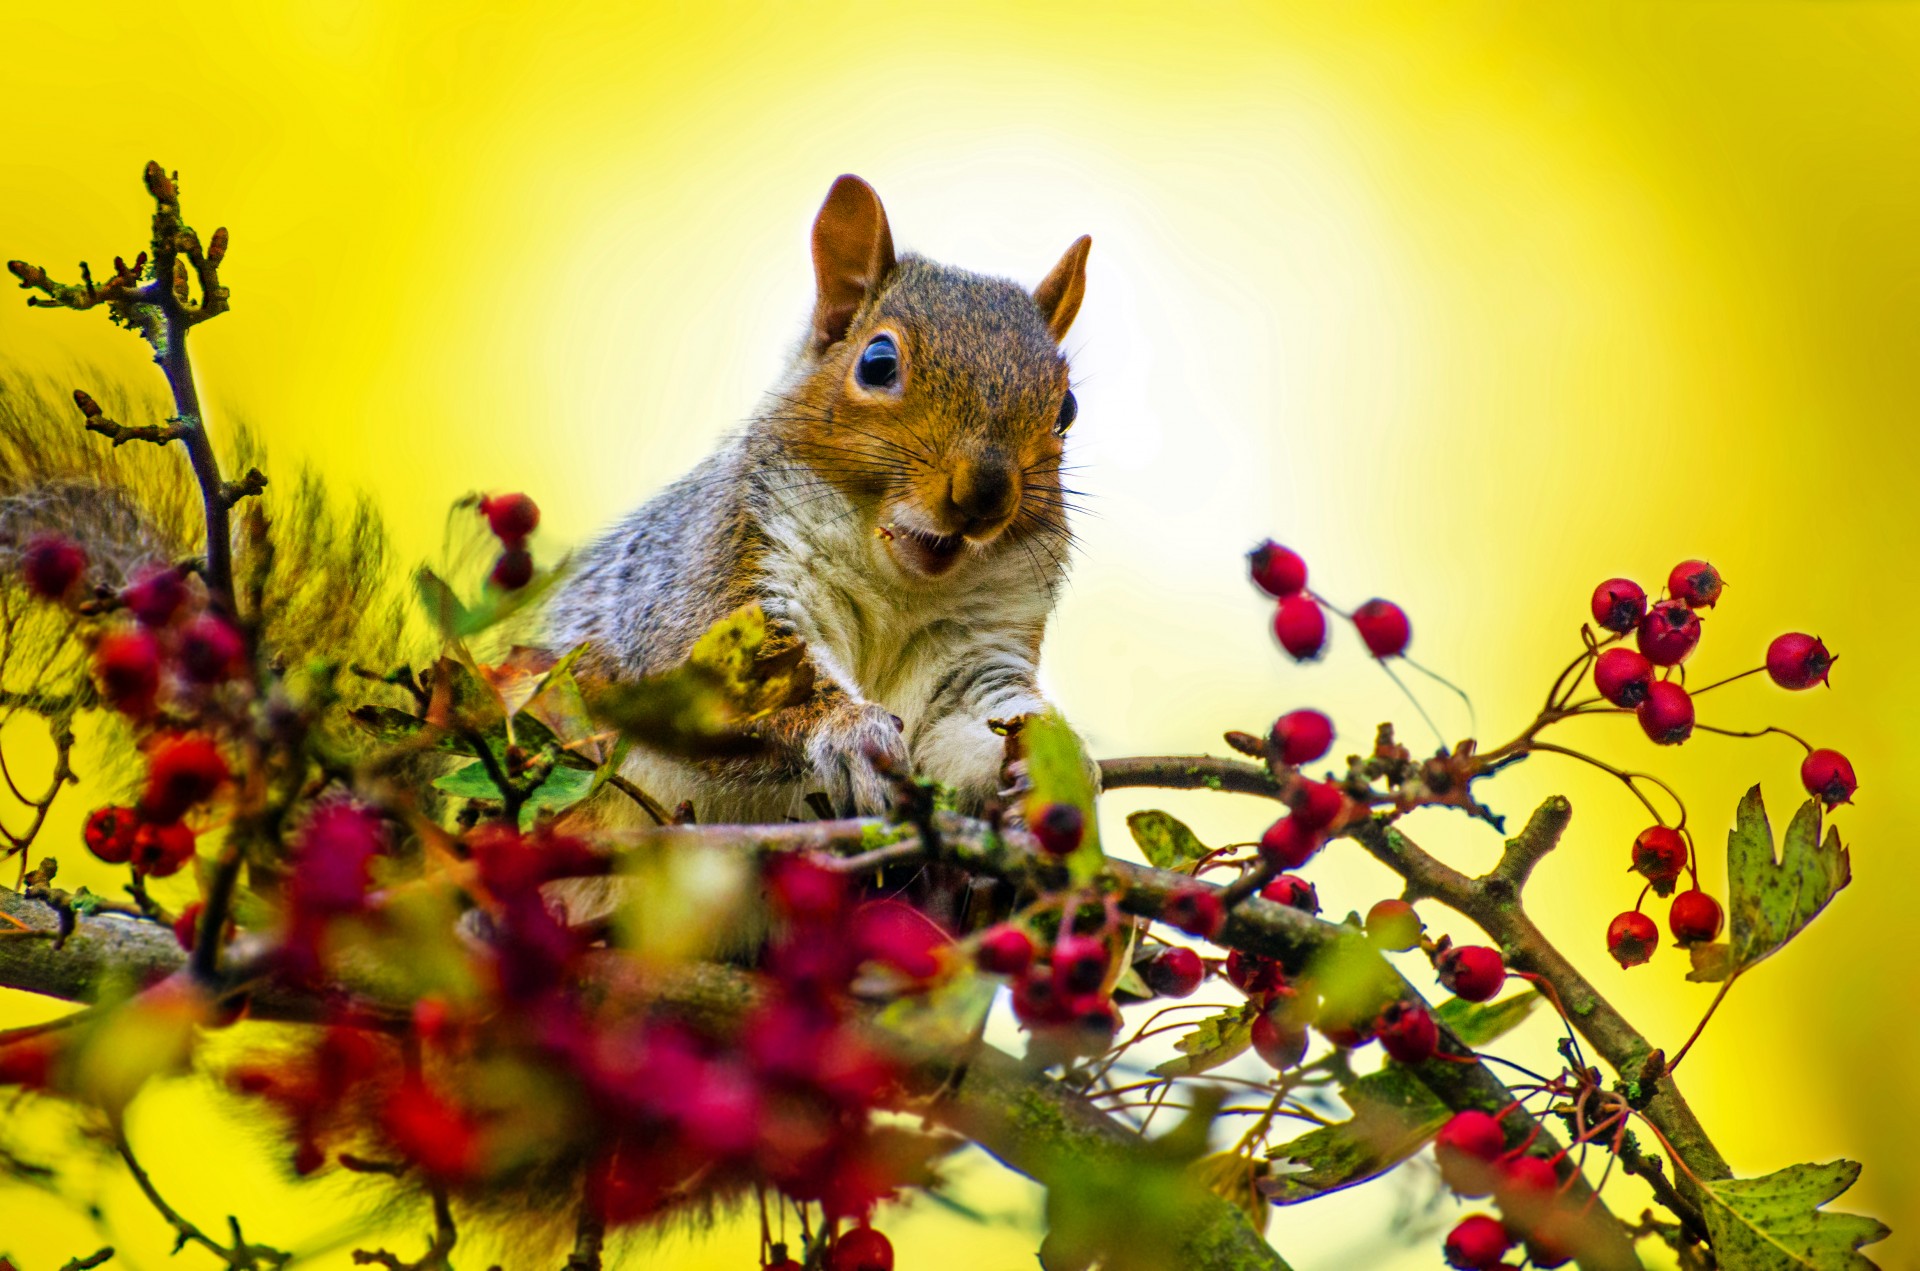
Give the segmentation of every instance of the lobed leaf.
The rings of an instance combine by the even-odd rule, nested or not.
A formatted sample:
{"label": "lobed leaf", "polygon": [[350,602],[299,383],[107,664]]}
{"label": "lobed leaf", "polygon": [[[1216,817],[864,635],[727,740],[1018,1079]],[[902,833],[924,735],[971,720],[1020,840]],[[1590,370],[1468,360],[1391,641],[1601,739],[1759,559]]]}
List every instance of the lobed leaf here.
{"label": "lobed leaf", "polygon": [[1201,1020],[1174,1044],[1182,1057],[1167,1060],[1151,1070],[1155,1076],[1170,1078],[1192,1076],[1205,1072],[1242,1054],[1250,1047],[1252,1025],[1256,1012],[1251,1003],[1245,1003]]}
{"label": "lobed leaf", "polygon": [[1461,998],[1450,998],[1433,1010],[1438,1021],[1466,1045],[1476,1049],[1497,1039],[1523,1023],[1542,999],[1538,991],[1531,988],[1494,1002],[1474,1003]]}
{"label": "lobed leaf", "polygon": [[1760,789],[1756,784],[1741,800],[1728,841],[1729,939],[1724,957],[1711,946],[1694,958],[1695,967],[1687,978],[1702,982],[1732,977],[1774,953],[1808,924],[1851,879],[1850,857],[1834,828],[1821,838],[1821,805],[1811,798],[1796,811],[1776,860],[1773,835],[1765,811]]}
{"label": "lobed leaf", "polygon": [[1845,1192],[1859,1176],[1860,1164],[1840,1159],[1824,1165],[1797,1164],[1761,1178],[1710,1180],[1702,1194],[1702,1208],[1721,1271],[1871,1271],[1876,1265],[1858,1252],[1860,1247],[1886,1238],[1889,1228],[1876,1220],[1859,1215],[1823,1212],[1820,1207]]}

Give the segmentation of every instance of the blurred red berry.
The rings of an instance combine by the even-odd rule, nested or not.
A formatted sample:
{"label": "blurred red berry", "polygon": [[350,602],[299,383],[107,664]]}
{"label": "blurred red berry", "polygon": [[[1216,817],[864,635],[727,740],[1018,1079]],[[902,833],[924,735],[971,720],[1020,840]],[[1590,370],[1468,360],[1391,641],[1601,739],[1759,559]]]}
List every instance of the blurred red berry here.
{"label": "blurred red berry", "polygon": [[22,571],[28,590],[41,599],[58,600],[66,596],[84,573],[88,562],[87,554],[77,543],[57,535],[43,534],[30,539],[22,554]]}
{"label": "blurred red berry", "polygon": [[1120,1012],[1110,999],[1098,993],[1079,995],[1067,1003],[1068,1038],[1075,1054],[1087,1056],[1101,1055],[1110,1048],[1122,1024]]}
{"label": "blurred red berry", "polygon": [[1324,713],[1314,710],[1303,709],[1290,712],[1275,722],[1270,735],[1272,751],[1283,765],[1296,766],[1316,761],[1328,753],[1334,736],[1332,721]]}
{"label": "blurred red berry", "polygon": [[1661,680],[1651,683],[1646,699],[1636,709],[1637,717],[1646,735],[1657,744],[1666,745],[1680,744],[1690,737],[1695,721],[1694,707],[1690,695],[1677,682]]}
{"label": "blurred red berry", "polygon": [[124,864],[130,860],[138,824],[138,816],[133,808],[109,806],[94,810],[88,817],[83,833],[84,842],[88,849],[97,859],[110,864]]}
{"label": "blurred red berry", "polygon": [[846,877],[803,854],[794,853],[777,857],[767,866],[766,875],[768,895],[774,906],[782,916],[794,921],[824,923],[837,918],[843,908],[847,891]]}
{"label": "blurred red berry", "polygon": [[141,571],[121,593],[121,599],[135,619],[144,626],[156,628],[167,625],[185,602],[189,593],[185,580],[177,569],[169,566],[153,566]]}
{"label": "blurred red berry", "polygon": [[172,930],[177,942],[184,951],[191,952],[194,947],[199,919],[204,909],[204,903],[196,900],[188,904],[181,912],[172,925]]}
{"label": "blurred red berry", "polygon": [[763,1271],[805,1271],[804,1264],[788,1256],[786,1244],[776,1243],[770,1247]]}
{"label": "blurred red berry", "polygon": [[1157,994],[1169,997],[1184,998],[1195,992],[1204,978],[1205,970],[1203,961],[1192,949],[1181,946],[1168,946],[1139,965],[1138,969],[1142,979]]}
{"label": "blurred red berry", "polygon": [[499,556],[490,575],[490,582],[496,587],[505,591],[516,591],[526,586],[533,578],[534,566],[531,554],[522,548],[510,547]]}
{"label": "blurred red berry", "polygon": [[1622,647],[1614,647],[1601,652],[1595,662],[1594,673],[1595,686],[1601,697],[1616,706],[1629,708],[1636,707],[1645,700],[1653,680],[1653,667],[1646,657],[1635,651]]}
{"label": "blurred red berry", "polygon": [[1092,993],[1101,987],[1111,961],[1105,942],[1093,936],[1068,935],[1055,944],[1052,954],[1053,975],[1055,988],[1061,999],[1073,998]]}
{"label": "blurred red berry", "polygon": [[1448,948],[1438,959],[1435,965],[1437,977],[1450,992],[1465,1000],[1477,1002],[1489,1000],[1500,991],[1506,976],[1505,963],[1499,951],[1488,946],[1461,945]]}
{"label": "blurred red berry", "polygon": [[1490,1271],[1501,1266],[1506,1252],[1515,1242],[1500,1221],[1484,1214],[1469,1216],[1456,1225],[1446,1237],[1443,1251],[1447,1265],[1457,1271]]}
{"label": "blurred red berry", "polygon": [[1666,600],[1653,605],[1639,624],[1636,642],[1641,653],[1654,665],[1664,667],[1678,665],[1689,657],[1698,645],[1701,633],[1699,616],[1684,603],[1676,600]]}
{"label": "blurred red berry", "polygon": [[1084,839],[1085,817],[1080,808],[1070,803],[1054,802],[1042,806],[1030,821],[1030,829],[1043,850],[1055,856],[1063,857],[1074,852]]}
{"label": "blurred red berry", "polygon": [[1843,754],[1833,749],[1817,749],[1808,754],[1801,766],[1801,780],[1808,793],[1818,798],[1829,808],[1849,802],[1857,789],[1857,781],[1851,764]]}
{"label": "blurred red berry", "polygon": [[1498,1121],[1486,1111],[1472,1109],[1455,1113],[1435,1135],[1435,1157],[1446,1185],[1457,1194],[1465,1197],[1488,1196],[1493,1189],[1493,1164],[1505,1151],[1505,1135]]}
{"label": "blurred red berry", "polygon": [[1689,890],[1676,895],[1669,910],[1669,927],[1676,941],[1687,944],[1711,941],[1719,934],[1723,920],[1722,908],[1712,896],[1700,890]]}
{"label": "blurred red berry", "polygon": [[1230,950],[1224,965],[1224,974],[1229,983],[1249,997],[1262,997],[1286,989],[1286,977],[1284,968],[1278,960],[1260,955],[1245,953],[1239,950]]}
{"label": "blurred red berry", "polygon": [[879,900],[861,905],[852,915],[850,936],[854,946],[864,958],[883,963],[912,979],[925,981],[937,974],[941,966],[940,952],[948,943],[947,935],[930,917],[909,905],[897,900]]}
{"label": "blurred red berry", "polygon": [[976,950],[975,960],[980,969],[989,973],[1009,976],[1021,974],[1032,964],[1035,950],[1032,940],[1024,930],[1010,924],[1002,924],[983,933]]}
{"label": "blurred red berry", "polygon": [[1327,627],[1324,614],[1317,602],[1303,595],[1294,595],[1280,601],[1273,620],[1273,632],[1284,650],[1297,661],[1308,661],[1320,656],[1325,647]]}
{"label": "blurred red berry", "polygon": [[540,512],[534,501],[522,492],[502,495],[481,497],[478,506],[480,513],[487,519],[491,532],[510,548],[520,546],[539,524]]}
{"label": "blurred red berry", "polygon": [[1688,560],[1676,565],[1668,576],[1668,594],[1693,608],[1713,607],[1725,586],[1723,578],[1713,566],[1702,560]]}
{"label": "blurred red berry", "polygon": [[194,831],[178,821],[165,824],[143,822],[136,832],[129,861],[136,873],[151,877],[166,877],[178,872],[195,854],[196,837]]}
{"label": "blurred red berry", "polygon": [[1658,944],[1658,931],[1653,921],[1637,911],[1626,911],[1614,918],[1607,928],[1606,939],[1608,951],[1624,969],[1640,965],[1649,960]]}
{"label": "blurred red berry", "polygon": [[139,807],[141,817],[160,824],[176,821],[189,809],[209,799],[228,778],[229,769],[217,746],[209,739],[196,733],[165,738],[154,747],[150,756],[146,782]]}
{"label": "blurred red berry", "polygon": [[238,631],[223,619],[213,614],[203,614],[187,624],[180,634],[178,649],[180,667],[187,679],[200,684],[213,684],[233,677],[243,670],[246,650],[244,640]]}
{"label": "blurred red berry", "polygon": [[1365,926],[1369,939],[1378,946],[1390,951],[1407,951],[1418,947],[1423,925],[1412,905],[1403,899],[1392,898],[1379,901],[1370,908],[1365,920]]}
{"label": "blurred red berry", "polygon": [[1251,1042],[1259,1057],[1277,1071],[1284,1071],[1301,1063],[1308,1046],[1308,1037],[1305,1029],[1286,1017],[1285,1005],[1264,1008],[1255,1018],[1251,1028]]}
{"label": "blurred red berry", "polygon": [[1297,909],[1309,914],[1319,914],[1320,904],[1316,890],[1311,882],[1293,874],[1282,874],[1266,884],[1260,892],[1261,898]]}
{"label": "blurred red berry", "polygon": [[1406,1064],[1420,1064],[1432,1057],[1438,1045],[1438,1027],[1431,1014],[1421,1005],[1405,1001],[1398,1001],[1389,1005],[1376,1022],[1373,1031],[1383,1048],[1393,1059]]}
{"label": "blurred red berry", "polygon": [[159,647],[153,636],[142,630],[113,631],[101,639],[94,652],[94,670],[103,698],[116,709],[130,715],[144,716],[152,711],[159,688],[161,668]]}
{"label": "blurred red berry", "polygon": [[1296,785],[1288,800],[1294,816],[1299,819],[1302,828],[1318,832],[1326,829],[1336,821],[1345,806],[1345,797],[1340,787],[1332,783],[1303,780]]}
{"label": "blurred red berry", "polygon": [[1540,1156],[1521,1155],[1503,1162],[1499,1168],[1495,1184],[1495,1192],[1503,1198],[1524,1197],[1528,1195],[1541,1196],[1553,1193],[1559,1186],[1558,1172],[1552,1163]]}
{"label": "blurred red berry", "polygon": [[1162,919],[1183,932],[1206,939],[1216,936],[1225,922],[1225,912],[1217,893],[1210,888],[1196,887],[1182,887],[1169,896],[1162,912]]}
{"label": "blurred red berry", "polygon": [[480,1162],[480,1145],[478,1131],[459,1108],[437,1094],[417,1078],[409,1078],[388,1097],[381,1112],[381,1126],[400,1153],[417,1165],[426,1176],[441,1181],[458,1181],[474,1175]]}
{"label": "blurred red berry", "polygon": [[1659,896],[1669,895],[1687,862],[1689,854],[1685,839],[1678,830],[1661,824],[1644,829],[1634,840],[1632,851],[1632,869],[1647,879]]}
{"label": "blurred red berry", "polygon": [[314,914],[352,913],[362,908],[371,881],[371,862],[385,847],[385,831],[377,812],[350,802],[334,800],[315,808],[302,826],[293,845],[290,897],[303,912]]}
{"label": "blurred red berry", "polygon": [[1251,551],[1248,557],[1251,577],[1256,586],[1270,596],[1279,599],[1295,596],[1305,588],[1307,580],[1307,565],[1297,553],[1272,541],[1268,540]]}
{"label": "blurred red berry", "polygon": [[1011,1000],[1014,1015],[1021,1025],[1031,1031],[1037,1031],[1063,1023],[1067,1018],[1066,1001],[1057,991],[1052,975],[1047,967],[1037,965],[1030,968],[1014,983]]}
{"label": "blurred red berry", "polygon": [[836,1239],[828,1259],[828,1271],[893,1271],[895,1261],[892,1246],[883,1234],[867,1226],[860,1226],[842,1233]]}
{"label": "blurred red berry", "polygon": [[1376,598],[1361,605],[1353,614],[1354,625],[1371,653],[1378,659],[1403,655],[1410,641],[1410,621],[1401,607],[1389,601]]}
{"label": "blurred red berry", "polygon": [[1602,583],[1595,590],[1591,598],[1590,607],[1594,622],[1602,628],[1617,634],[1624,634],[1633,631],[1647,611],[1647,595],[1638,584],[1623,578],[1615,578]]}
{"label": "blurred red berry", "polygon": [[1819,638],[1801,633],[1787,633],[1775,638],[1770,644],[1766,658],[1766,666],[1769,675],[1777,685],[1792,690],[1804,690],[1816,684],[1827,684],[1829,670],[1834,660]]}
{"label": "blurred red berry", "polygon": [[1289,815],[1274,822],[1262,835],[1258,847],[1263,862],[1277,869],[1288,870],[1300,868],[1316,854],[1324,841],[1317,832],[1306,829],[1297,815]]}

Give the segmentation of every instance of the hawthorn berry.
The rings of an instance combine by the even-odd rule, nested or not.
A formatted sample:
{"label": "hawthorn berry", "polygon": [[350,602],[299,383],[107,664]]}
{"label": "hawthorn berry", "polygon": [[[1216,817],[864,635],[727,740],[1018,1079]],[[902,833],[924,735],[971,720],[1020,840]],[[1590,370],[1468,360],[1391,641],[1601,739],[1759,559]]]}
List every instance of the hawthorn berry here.
{"label": "hawthorn berry", "polygon": [[1389,1056],[1403,1064],[1420,1064],[1433,1056],[1438,1043],[1438,1027],[1431,1014],[1422,1006],[1408,1001],[1396,1001],[1386,1008],[1375,1023],[1373,1032]]}
{"label": "hawthorn berry", "polygon": [[1324,650],[1327,630],[1324,614],[1317,602],[1303,595],[1292,595],[1280,601],[1273,620],[1273,631],[1282,648],[1297,661],[1308,661],[1318,658]]}
{"label": "hawthorn berry", "polygon": [[1185,933],[1211,940],[1225,923],[1225,911],[1217,893],[1209,888],[1197,887],[1182,887],[1167,898],[1162,914],[1163,920]]}
{"label": "hawthorn berry", "polygon": [[1088,993],[1075,998],[1067,1003],[1068,1037],[1076,1054],[1088,1056],[1099,1055],[1110,1049],[1123,1022],[1118,1009],[1109,997],[1096,993]]}
{"label": "hawthorn berry", "polygon": [[207,800],[228,779],[229,769],[217,746],[209,739],[196,733],[166,738],[156,745],[150,757],[147,779],[138,810],[144,819],[159,823],[175,822],[190,808]]}
{"label": "hawthorn berry", "polygon": [[892,1246],[883,1234],[868,1226],[860,1226],[840,1234],[836,1239],[828,1259],[828,1271],[893,1271],[895,1261]]}
{"label": "hawthorn berry", "polygon": [[1249,997],[1263,997],[1282,991],[1286,988],[1286,977],[1284,968],[1278,960],[1261,955],[1245,953],[1239,950],[1230,950],[1224,964],[1224,973],[1229,983]]}
{"label": "hawthorn berry", "polygon": [[1632,869],[1647,879],[1659,896],[1670,895],[1687,862],[1689,853],[1685,839],[1676,829],[1662,825],[1656,825],[1643,830],[1634,840],[1632,851]]}
{"label": "hawthorn berry", "polygon": [[805,1271],[804,1265],[790,1257],[785,1243],[775,1243],[770,1248],[762,1271]]}
{"label": "hawthorn berry", "polygon": [[1307,580],[1307,566],[1303,559],[1295,552],[1268,539],[1248,553],[1250,575],[1256,586],[1274,599],[1284,599],[1298,594],[1305,588]]}
{"label": "hawthorn berry", "polygon": [[1284,1007],[1271,1006],[1257,1013],[1251,1027],[1251,1043],[1260,1058],[1280,1072],[1293,1067],[1304,1058],[1308,1045],[1306,1030],[1284,1016]]}
{"label": "hawthorn berry", "polygon": [[1636,639],[1639,650],[1654,665],[1664,667],[1678,665],[1689,657],[1697,646],[1701,635],[1701,625],[1698,615],[1682,601],[1668,600],[1653,605],[1639,623]]}
{"label": "hawthorn berry", "polygon": [[1521,1155],[1502,1162],[1498,1168],[1494,1191],[1503,1198],[1503,1205],[1510,1199],[1520,1199],[1523,1203],[1529,1194],[1538,1195],[1550,1194],[1558,1189],[1560,1180],[1556,1168],[1546,1158],[1530,1155]]}
{"label": "hawthorn berry", "polygon": [[1053,976],[1056,990],[1062,998],[1071,998],[1092,993],[1101,986],[1109,966],[1109,953],[1105,942],[1093,936],[1069,935],[1059,940],[1054,947],[1052,956]]}
{"label": "hawthorn berry", "polygon": [[1515,1242],[1500,1221],[1488,1215],[1477,1214],[1465,1218],[1450,1231],[1444,1242],[1444,1255],[1447,1265],[1460,1271],[1490,1271],[1501,1266],[1506,1252]]}
{"label": "hawthorn berry", "polygon": [[1035,965],[1017,979],[1012,989],[1011,1004],[1016,1020],[1031,1032],[1063,1023],[1066,1017],[1064,1000],[1056,989],[1052,975],[1046,966]]}
{"label": "hawthorn berry", "polygon": [[1687,560],[1673,567],[1668,579],[1668,591],[1670,596],[1681,601],[1692,608],[1709,608],[1714,606],[1724,587],[1724,580],[1715,567],[1703,560]]}
{"label": "hawthorn berry", "polygon": [[838,917],[845,903],[847,884],[844,876],[805,855],[789,854],[777,858],[768,865],[766,879],[768,895],[774,906],[784,917],[797,922],[826,923]]}
{"label": "hawthorn berry", "polygon": [[1766,666],[1769,676],[1779,686],[1792,690],[1804,690],[1816,684],[1827,684],[1829,670],[1834,660],[1820,639],[1803,633],[1788,633],[1777,637],[1770,643],[1766,657]]}
{"label": "hawthorn berry", "polygon": [[849,939],[862,957],[885,964],[914,980],[926,981],[937,974],[942,964],[940,952],[948,942],[946,933],[922,911],[898,900],[878,900],[861,905],[850,918]]}
{"label": "hawthorn berry", "polygon": [[1277,720],[1270,733],[1271,751],[1282,765],[1295,766],[1316,761],[1328,753],[1334,736],[1333,724],[1328,716],[1318,710],[1300,709],[1288,713]]}
{"label": "hawthorn berry", "polygon": [[1507,974],[1504,960],[1498,950],[1480,945],[1450,946],[1434,963],[1438,979],[1454,995],[1468,1001],[1479,1002],[1490,1000],[1500,991]]}
{"label": "hawthorn berry", "polygon": [[1681,685],[1673,681],[1659,680],[1650,685],[1646,699],[1636,708],[1636,715],[1646,735],[1656,744],[1667,745],[1680,744],[1689,738],[1694,727],[1695,713],[1691,697]]}
{"label": "hawthorn berry", "polygon": [[28,590],[41,599],[58,600],[64,597],[81,578],[88,563],[87,553],[76,543],[59,535],[43,534],[30,539],[22,554],[22,571]]}
{"label": "hawthorn berry", "polygon": [[508,547],[497,559],[489,578],[493,586],[505,591],[516,591],[524,587],[531,581],[534,570],[533,560],[529,552],[519,547]]}
{"label": "hawthorn berry", "polygon": [[1851,764],[1843,754],[1833,749],[1817,749],[1808,754],[1801,765],[1800,773],[1804,788],[1830,808],[1850,801],[1857,788],[1857,781]]}
{"label": "hawthorn berry", "polygon": [[83,833],[84,844],[96,858],[108,864],[124,864],[130,859],[138,826],[138,816],[133,808],[109,806],[94,810],[88,817]]}
{"label": "hawthorn berry", "polygon": [[1435,1157],[1446,1185],[1457,1194],[1466,1197],[1486,1196],[1492,1192],[1492,1167],[1505,1151],[1505,1134],[1497,1120],[1487,1112],[1469,1109],[1454,1114],[1439,1130],[1434,1139]]}
{"label": "hawthorn berry", "polygon": [[1711,895],[1698,889],[1679,893],[1673,900],[1669,913],[1669,927],[1675,939],[1683,945],[1714,940],[1721,928],[1723,919],[1722,907]]}
{"label": "hawthorn berry", "polygon": [[1374,656],[1381,659],[1403,655],[1410,641],[1410,621],[1402,608],[1390,601],[1376,598],[1365,602],[1354,612],[1352,620],[1363,641]]}
{"label": "hawthorn berry", "polygon": [[1388,951],[1402,952],[1418,947],[1423,925],[1412,905],[1403,899],[1391,898],[1379,901],[1370,908],[1364,920],[1369,940]]}
{"label": "hawthorn berry", "polygon": [[531,498],[521,492],[496,496],[484,496],[479,500],[478,511],[487,519],[490,531],[508,547],[518,547],[537,528],[540,518],[539,508]]}
{"label": "hawthorn berry", "polygon": [[430,1178],[445,1181],[470,1177],[479,1163],[480,1144],[478,1131],[462,1110],[426,1086],[418,1077],[409,1078],[388,1097],[381,1111],[381,1126],[396,1148]]}
{"label": "hawthorn berry", "polygon": [[1141,979],[1157,994],[1168,997],[1183,998],[1189,996],[1197,989],[1204,978],[1205,970],[1203,961],[1192,949],[1181,946],[1169,946],[1139,965]]}
{"label": "hawthorn berry", "polygon": [[[289,888],[292,901],[306,913],[351,913],[362,908],[371,880],[371,860],[385,849],[385,835],[380,818],[374,810],[338,799],[314,808],[295,839]],[[532,924],[524,915],[548,913],[535,895],[530,906],[524,904],[511,916],[521,920],[505,922],[501,938],[528,934]]]}
{"label": "hawthorn berry", "polygon": [[146,715],[152,711],[160,683],[161,668],[159,647],[153,636],[144,631],[114,631],[102,638],[95,650],[93,667],[102,695],[111,706],[129,715]]}
{"label": "hawthorn berry", "polygon": [[177,569],[167,566],[154,566],[140,572],[121,593],[122,602],[140,625],[155,628],[166,626],[185,602],[188,594],[185,580]]}
{"label": "hawthorn berry", "polygon": [[1265,885],[1260,892],[1261,898],[1297,909],[1309,914],[1318,914],[1321,908],[1316,889],[1310,881],[1293,874],[1282,874]]}
{"label": "hawthorn berry", "polygon": [[1329,782],[1303,780],[1298,783],[1289,798],[1289,803],[1302,828],[1316,832],[1325,830],[1335,822],[1345,805],[1345,796],[1339,786]]}
{"label": "hawthorn berry", "polygon": [[143,822],[136,831],[129,860],[136,873],[150,877],[167,877],[179,871],[195,853],[196,835],[184,824],[176,821],[163,824]]}
{"label": "hawthorn berry", "polygon": [[1035,951],[1033,941],[1023,929],[1010,924],[1001,924],[982,934],[974,959],[980,969],[989,973],[1012,976],[1022,974],[1032,963]]}
{"label": "hawthorn berry", "polygon": [[1616,706],[1631,708],[1640,705],[1646,698],[1653,680],[1653,664],[1639,652],[1622,647],[1613,647],[1601,652],[1595,662],[1594,673],[1595,686],[1601,697]]}
{"label": "hawthorn berry", "polygon": [[1084,814],[1080,808],[1070,803],[1054,802],[1042,806],[1030,821],[1030,829],[1041,848],[1050,854],[1061,857],[1069,855],[1079,847],[1084,837],[1085,821]]}
{"label": "hawthorn berry", "polygon": [[1605,581],[1596,588],[1591,598],[1590,607],[1594,622],[1602,628],[1617,634],[1632,632],[1647,612],[1647,595],[1638,584],[1622,577]]}
{"label": "hawthorn berry", "polygon": [[180,634],[178,652],[180,668],[187,679],[200,684],[213,684],[233,677],[242,669],[245,655],[245,644],[239,632],[222,618],[212,614],[203,614],[187,624]]}
{"label": "hawthorn berry", "polygon": [[1298,869],[1317,853],[1324,842],[1318,833],[1307,829],[1297,815],[1289,815],[1274,822],[1263,834],[1259,842],[1258,849],[1263,861],[1274,868],[1285,870]]}
{"label": "hawthorn berry", "polygon": [[1606,939],[1608,951],[1624,969],[1643,964],[1649,960],[1658,942],[1658,933],[1655,924],[1639,911],[1625,911],[1614,918],[1607,928]]}

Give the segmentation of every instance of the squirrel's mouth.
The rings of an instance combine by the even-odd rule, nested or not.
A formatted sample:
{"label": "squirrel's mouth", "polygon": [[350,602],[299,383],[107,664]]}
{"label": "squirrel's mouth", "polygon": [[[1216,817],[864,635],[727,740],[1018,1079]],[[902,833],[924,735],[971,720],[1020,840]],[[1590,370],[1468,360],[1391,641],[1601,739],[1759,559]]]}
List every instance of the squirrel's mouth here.
{"label": "squirrel's mouth", "polygon": [[958,562],[965,550],[968,541],[961,535],[940,535],[911,527],[894,524],[881,527],[880,534],[886,541],[896,561],[911,572],[926,577],[937,577],[947,572]]}

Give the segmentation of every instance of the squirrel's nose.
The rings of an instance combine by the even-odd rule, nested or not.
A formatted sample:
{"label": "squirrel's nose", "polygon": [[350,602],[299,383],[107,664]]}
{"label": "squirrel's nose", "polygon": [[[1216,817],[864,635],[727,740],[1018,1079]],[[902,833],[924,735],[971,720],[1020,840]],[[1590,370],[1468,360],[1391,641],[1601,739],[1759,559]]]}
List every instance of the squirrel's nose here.
{"label": "squirrel's nose", "polygon": [[1012,469],[1004,462],[994,458],[961,462],[952,473],[950,497],[956,508],[971,521],[978,523],[991,523],[1003,520],[1012,513],[1017,497],[1017,490]]}

